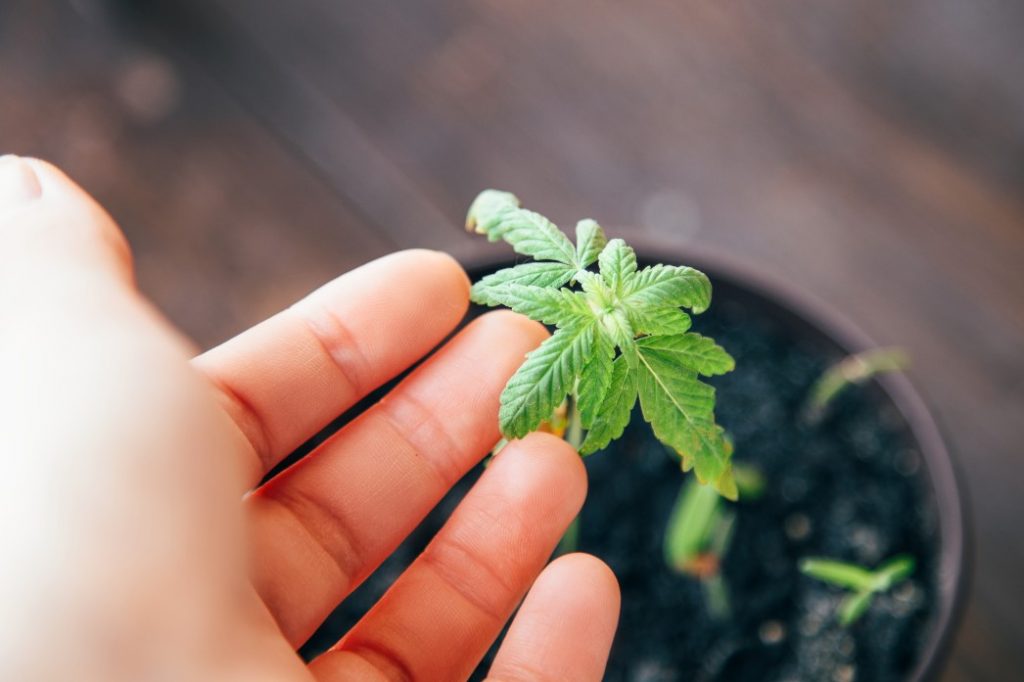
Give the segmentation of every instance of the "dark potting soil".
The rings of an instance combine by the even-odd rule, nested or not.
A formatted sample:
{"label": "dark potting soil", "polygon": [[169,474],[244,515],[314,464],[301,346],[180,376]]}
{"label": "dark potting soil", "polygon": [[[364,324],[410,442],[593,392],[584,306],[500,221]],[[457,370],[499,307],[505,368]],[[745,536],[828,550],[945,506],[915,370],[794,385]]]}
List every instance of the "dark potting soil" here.
{"label": "dark potting soil", "polygon": [[[739,502],[732,541],[722,566],[731,604],[731,617],[717,618],[709,612],[702,583],[669,570],[663,558],[662,540],[669,513],[684,477],[675,458],[652,437],[638,410],[622,439],[587,460],[591,487],[581,517],[580,549],[600,557],[612,567],[622,588],[622,614],[605,679],[631,682],[808,680],[844,682],[903,680],[915,664],[935,612],[938,533],[935,508],[928,496],[923,464],[900,413],[877,386],[851,387],[839,395],[821,424],[809,427],[798,417],[809,388],[825,368],[843,356],[829,340],[801,332],[778,317],[774,308],[736,289],[716,286],[713,308],[695,319],[695,329],[716,339],[737,358],[737,371],[716,380],[719,420],[735,439],[735,459],[758,469],[768,484],[759,500]],[[825,556],[872,566],[897,553],[910,553],[918,562],[912,579],[876,599],[867,613],[851,628],[840,628],[834,616],[841,592],[798,573],[797,564],[803,556]],[[398,550],[333,615],[302,649],[310,657],[327,648],[358,620],[423,549],[479,475],[479,467],[463,479]],[[494,653],[492,649],[473,679],[481,679]]]}

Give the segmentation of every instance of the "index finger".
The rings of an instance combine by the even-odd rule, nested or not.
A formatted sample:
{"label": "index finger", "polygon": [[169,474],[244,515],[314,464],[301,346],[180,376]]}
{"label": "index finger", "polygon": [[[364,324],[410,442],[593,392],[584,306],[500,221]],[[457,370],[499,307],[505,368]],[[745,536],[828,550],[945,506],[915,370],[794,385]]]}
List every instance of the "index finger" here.
{"label": "index finger", "polygon": [[395,253],[362,266],[325,285],[295,305],[195,359],[194,366],[207,376],[218,390],[224,406],[247,439],[253,452],[249,481],[253,485],[279,461],[373,389],[400,373],[442,341],[462,318],[468,306],[469,281],[461,268],[449,255],[422,249]]}

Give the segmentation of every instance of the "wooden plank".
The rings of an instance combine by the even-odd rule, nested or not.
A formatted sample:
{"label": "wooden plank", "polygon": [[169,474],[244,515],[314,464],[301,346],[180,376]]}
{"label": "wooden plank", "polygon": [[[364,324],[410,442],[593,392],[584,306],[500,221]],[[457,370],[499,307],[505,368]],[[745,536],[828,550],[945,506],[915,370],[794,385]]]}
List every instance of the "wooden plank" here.
{"label": "wooden plank", "polygon": [[[274,43],[267,43],[260,34],[250,35],[244,22],[227,22],[214,3],[204,3],[202,7],[156,1],[148,4],[140,19],[151,28],[158,25],[164,35],[186,47],[187,55],[203,65],[213,79],[244,107],[267,126],[289,147],[293,155],[322,177],[361,215],[361,219],[403,246],[441,247],[463,238],[455,220],[440,211],[422,191],[414,178],[402,172],[388,155],[379,149],[350,117],[346,109],[347,93],[316,88],[306,76],[306,69],[288,60],[279,59]],[[331,70],[330,64],[321,64],[321,69]],[[286,23],[275,28],[286,31]],[[301,35],[289,34],[301,42]]]}
{"label": "wooden plank", "polygon": [[371,225],[367,225],[336,196],[331,187],[302,164],[198,70],[164,50],[130,38],[98,4],[91,15],[81,16],[64,3],[25,3],[21,12],[10,11],[0,23],[0,132],[5,151],[41,156],[59,164],[96,196],[123,226],[135,252],[140,287],[202,347],[226,338],[288,304],[318,284],[394,247]]}

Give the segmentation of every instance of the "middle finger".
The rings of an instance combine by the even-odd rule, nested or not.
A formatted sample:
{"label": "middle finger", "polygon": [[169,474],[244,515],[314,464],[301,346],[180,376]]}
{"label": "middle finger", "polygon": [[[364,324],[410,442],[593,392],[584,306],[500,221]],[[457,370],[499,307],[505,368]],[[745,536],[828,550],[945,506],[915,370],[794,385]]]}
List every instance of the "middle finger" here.
{"label": "middle finger", "polygon": [[525,355],[547,335],[543,327],[511,312],[496,312],[477,319],[383,399],[308,456],[250,495],[246,504],[250,524],[254,585],[290,641],[297,646],[306,640],[332,609],[391,553],[447,491],[469,469],[487,453],[500,436],[497,429],[498,395]]}

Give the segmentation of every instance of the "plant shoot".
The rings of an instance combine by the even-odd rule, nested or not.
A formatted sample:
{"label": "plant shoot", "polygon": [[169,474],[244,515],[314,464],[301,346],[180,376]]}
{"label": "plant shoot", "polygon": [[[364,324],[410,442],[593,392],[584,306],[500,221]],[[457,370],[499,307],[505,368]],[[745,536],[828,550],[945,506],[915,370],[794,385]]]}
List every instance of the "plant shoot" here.
{"label": "plant shoot", "polygon": [[683,471],[694,470],[698,479],[731,500],[738,496],[731,465],[732,448],[714,417],[715,391],[699,378],[725,373],[734,369],[734,359],[711,339],[690,331],[692,314],[699,314],[710,306],[711,284],[703,273],[685,266],[656,265],[640,268],[634,251],[622,239],[608,239],[594,220],[581,220],[575,227],[575,244],[547,218],[522,208],[514,194],[488,189],[475,198],[467,217],[467,229],[510,244],[517,253],[534,259],[486,276],[472,286],[471,299],[486,306],[502,305],[555,328],[553,335],[529,355],[501,393],[499,420],[502,433],[507,439],[521,438],[547,422],[568,397],[569,402],[567,431],[581,455],[594,454],[622,435],[636,403],[658,439],[680,455]]}

